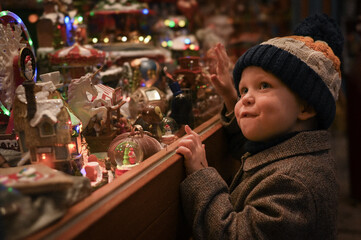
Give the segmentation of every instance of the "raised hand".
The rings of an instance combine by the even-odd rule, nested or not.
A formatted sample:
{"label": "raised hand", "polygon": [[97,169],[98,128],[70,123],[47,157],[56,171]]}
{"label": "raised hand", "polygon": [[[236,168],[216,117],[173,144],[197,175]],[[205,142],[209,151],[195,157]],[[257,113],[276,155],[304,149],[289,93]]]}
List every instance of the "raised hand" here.
{"label": "raised hand", "polygon": [[230,65],[232,64],[226,52],[225,48],[222,44],[218,43],[214,48],[210,50],[210,54],[211,54],[215,57],[217,62],[216,67],[216,74],[212,74],[209,79],[213,86],[217,92],[222,97],[224,101],[228,112],[232,112],[237,101],[237,92],[234,86],[233,79],[230,72]]}

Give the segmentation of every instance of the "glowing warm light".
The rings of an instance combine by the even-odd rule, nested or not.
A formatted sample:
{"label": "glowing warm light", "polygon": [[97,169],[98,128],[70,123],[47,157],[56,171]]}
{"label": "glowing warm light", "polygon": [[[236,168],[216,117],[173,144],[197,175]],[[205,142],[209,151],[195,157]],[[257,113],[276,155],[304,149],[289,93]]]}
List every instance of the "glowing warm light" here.
{"label": "glowing warm light", "polygon": [[127,38],[128,37],[124,36],[121,38],[122,42],[126,42],[127,40]]}
{"label": "glowing warm light", "polygon": [[138,40],[142,42],[144,39],[144,37],[143,36],[139,36],[138,39]]}
{"label": "glowing warm light", "polygon": [[97,43],[98,41],[98,39],[97,38],[93,38],[92,41],[93,43]]}
{"label": "glowing warm light", "polygon": [[162,47],[167,47],[168,46],[167,41],[163,41],[161,44]]}
{"label": "glowing warm light", "polygon": [[75,143],[72,143],[68,144],[68,146],[70,150],[74,150],[76,146],[76,144]]}
{"label": "glowing warm light", "polygon": [[108,43],[109,42],[109,38],[107,37],[105,37],[103,41],[105,42],[103,43]]}
{"label": "glowing warm light", "polygon": [[28,18],[28,20],[30,23],[34,23],[38,21],[38,15],[36,14],[30,14]]}
{"label": "glowing warm light", "polygon": [[181,27],[185,27],[186,23],[186,21],[182,20],[180,20],[178,24],[180,28]]}
{"label": "glowing warm light", "polygon": [[81,16],[80,15],[77,19],[79,23],[82,23],[83,21],[83,17]]}
{"label": "glowing warm light", "polygon": [[168,26],[169,26],[170,22],[169,18],[168,20],[167,18],[164,22],[165,25]]}
{"label": "glowing warm light", "polygon": [[43,153],[41,156],[42,160],[45,160],[46,158],[46,154]]}
{"label": "glowing warm light", "polygon": [[189,47],[190,50],[195,50],[195,45],[193,44],[192,43]]}
{"label": "glowing warm light", "polygon": [[151,36],[149,35],[144,39],[144,43],[149,43],[151,39]]}

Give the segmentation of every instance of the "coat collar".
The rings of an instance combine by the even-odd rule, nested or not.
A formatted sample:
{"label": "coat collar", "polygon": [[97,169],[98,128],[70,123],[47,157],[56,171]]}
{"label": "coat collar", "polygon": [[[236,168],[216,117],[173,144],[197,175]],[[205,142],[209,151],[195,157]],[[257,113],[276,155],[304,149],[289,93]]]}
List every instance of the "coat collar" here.
{"label": "coat collar", "polygon": [[329,150],[331,146],[329,139],[330,139],[330,133],[325,130],[319,130],[317,131],[309,131],[301,132],[289,139],[279,144],[269,148],[265,150],[250,156],[245,159],[243,170],[248,171],[268,163],[287,158],[298,155],[314,152]]}

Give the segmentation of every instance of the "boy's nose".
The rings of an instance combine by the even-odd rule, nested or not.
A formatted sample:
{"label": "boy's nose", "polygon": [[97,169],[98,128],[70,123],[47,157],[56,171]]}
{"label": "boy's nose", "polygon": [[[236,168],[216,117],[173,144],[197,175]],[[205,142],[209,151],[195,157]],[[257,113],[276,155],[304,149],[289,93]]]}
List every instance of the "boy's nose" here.
{"label": "boy's nose", "polygon": [[244,96],[242,96],[241,100],[243,105],[245,105],[245,106],[254,104],[255,100],[253,96],[250,94],[249,93],[245,94]]}

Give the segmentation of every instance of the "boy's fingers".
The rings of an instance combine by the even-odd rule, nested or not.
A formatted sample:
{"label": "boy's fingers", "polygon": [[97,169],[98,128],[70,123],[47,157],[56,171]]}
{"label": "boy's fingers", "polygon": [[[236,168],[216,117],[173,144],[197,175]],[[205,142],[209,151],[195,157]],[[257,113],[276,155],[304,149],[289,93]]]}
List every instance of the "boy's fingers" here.
{"label": "boy's fingers", "polygon": [[184,158],[189,159],[190,159],[191,155],[191,152],[188,148],[181,146],[178,148],[177,147],[176,153],[183,155]]}
{"label": "boy's fingers", "polygon": [[219,80],[217,76],[218,75],[212,74],[210,78],[210,82],[214,85],[218,85]]}
{"label": "boy's fingers", "polygon": [[191,128],[187,125],[185,126],[185,130],[187,134],[191,134],[192,132]]}
{"label": "boy's fingers", "polygon": [[185,127],[185,129],[186,133],[190,135],[197,136],[199,135],[193,131],[187,124]]}
{"label": "boy's fingers", "polygon": [[183,140],[179,142],[178,147],[185,147],[191,150],[192,150],[194,145],[195,145],[193,140],[192,139],[188,139],[187,138],[183,139]]}

